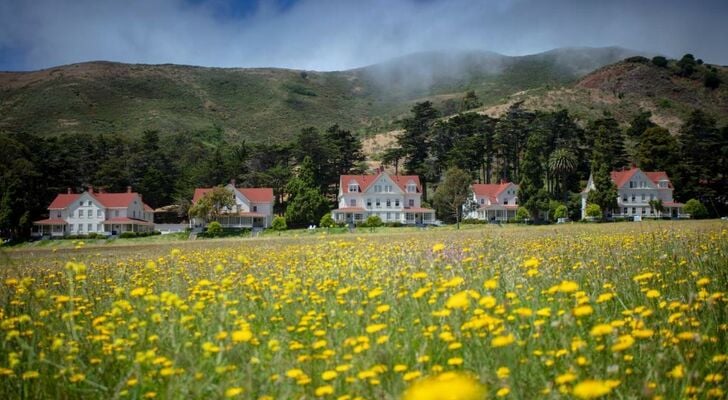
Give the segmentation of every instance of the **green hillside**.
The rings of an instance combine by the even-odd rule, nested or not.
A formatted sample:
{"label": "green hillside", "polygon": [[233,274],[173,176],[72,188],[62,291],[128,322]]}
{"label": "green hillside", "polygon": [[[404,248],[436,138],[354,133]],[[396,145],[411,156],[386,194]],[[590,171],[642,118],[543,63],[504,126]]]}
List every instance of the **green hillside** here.
{"label": "green hillside", "polygon": [[485,105],[497,104],[524,90],[546,90],[572,84],[588,72],[621,59],[634,53],[620,48],[577,48],[556,50],[531,56],[511,57],[485,52],[445,52],[419,53],[380,64],[348,71],[322,72],[275,69],[231,69],[168,65],[143,65],[102,62],[81,63],[33,72],[0,72],[0,130],[46,135],[69,133],[107,133],[134,136],[147,129],[157,129],[163,132],[220,132],[230,139],[245,138],[254,141],[287,139],[306,126],[324,127],[336,123],[361,133],[377,132],[391,129],[398,118],[406,114],[415,102],[429,99],[444,110],[453,110],[465,90],[475,90]]}

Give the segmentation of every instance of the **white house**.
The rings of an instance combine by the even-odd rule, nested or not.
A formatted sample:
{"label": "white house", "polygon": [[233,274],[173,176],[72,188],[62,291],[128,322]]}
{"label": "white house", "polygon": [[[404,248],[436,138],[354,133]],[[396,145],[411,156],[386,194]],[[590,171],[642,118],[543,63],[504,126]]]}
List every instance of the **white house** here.
{"label": "white house", "polygon": [[404,224],[422,224],[435,223],[435,210],[422,207],[422,187],[418,176],[410,175],[392,175],[386,172],[381,171],[374,175],[341,175],[338,196],[338,208],[332,211],[332,216],[335,221],[344,223],[353,222],[361,222],[372,215],[378,215],[383,222],[398,222]]}
{"label": "white house", "polygon": [[154,230],[153,215],[153,209],[144,203],[140,194],[132,191],[131,187],[127,187],[127,192],[119,193],[94,192],[93,186],[89,186],[88,190],[80,194],[72,193],[70,189],[64,194],[59,194],[48,207],[49,213],[49,218],[34,222],[33,236],[51,236],[84,235],[92,233],[109,235],[126,232],[150,232]]}
{"label": "white house", "polygon": [[[664,208],[662,215],[678,218],[683,216],[682,210],[685,204],[675,202],[673,198],[673,186],[666,172],[662,171],[647,172],[635,167],[611,172],[611,179],[617,187],[618,193],[617,203],[618,207],[611,212],[613,217],[658,217],[657,212],[648,204],[652,200],[661,200]],[[586,209],[588,193],[595,188],[592,176],[590,176],[586,188],[581,192],[582,204],[582,218],[586,218]]]}
{"label": "white house", "polygon": [[[226,188],[234,198],[235,204],[232,209],[224,208],[216,219],[224,228],[266,228],[271,226],[273,215],[274,196],[272,188],[237,188],[233,180],[232,182],[224,187]],[[192,202],[195,203],[207,193],[213,190],[213,188],[197,188],[195,190]],[[191,227],[202,226],[209,222],[199,218],[191,218],[190,223]]]}
{"label": "white house", "polygon": [[502,182],[495,184],[472,184],[471,189],[473,197],[472,201],[477,205],[467,210],[465,214],[466,218],[471,218],[490,221],[507,221],[515,219],[518,206],[518,194],[519,186],[511,182]]}

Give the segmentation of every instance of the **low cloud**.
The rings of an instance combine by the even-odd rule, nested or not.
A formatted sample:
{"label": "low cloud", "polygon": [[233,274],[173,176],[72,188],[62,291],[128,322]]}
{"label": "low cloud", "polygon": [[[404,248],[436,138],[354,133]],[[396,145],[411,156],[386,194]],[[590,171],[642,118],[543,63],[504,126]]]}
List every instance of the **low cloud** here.
{"label": "low cloud", "polygon": [[234,5],[225,0],[32,0],[9,0],[0,3],[0,57],[0,69],[35,69],[90,60],[107,60],[134,63],[169,63],[227,67],[259,67],[268,66],[318,70],[336,70],[360,67],[410,53],[433,50],[488,50],[510,55],[528,54],[566,46],[618,46],[676,57],[688,51],[711,63],[728,64],[728,56],[723,41],[728,35],[727,15],[728,5],[721,1],[690,2],[667,0],[616,1],[466,0],[341,1],[327,0],[300,0],[283,7],[263,1],[244,13],[227,13]]}

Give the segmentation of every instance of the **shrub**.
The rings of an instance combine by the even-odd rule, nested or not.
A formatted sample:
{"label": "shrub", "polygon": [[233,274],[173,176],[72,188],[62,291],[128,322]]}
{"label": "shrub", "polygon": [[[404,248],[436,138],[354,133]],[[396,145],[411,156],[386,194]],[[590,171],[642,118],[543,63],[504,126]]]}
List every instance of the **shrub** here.
{"label": "shrub", "polygon": [[137,233],[135,232],[122,232],[119,236],[119,238],[125,239],[129,238],[133,238],[137,237]]}
{"label": "shrub", "polygon": [[686,202],[683,212],[689,213],[692,219],[698,219],[707,218],[709,214],[707,209],[699,200],[695,199],[691,199]]}
{"label": "shrub", "polygon": [[207,227],[207,233],[212,237],[220,236],[223,232],[223,228],[221,224],[217,221],[212,221]]}
{"label": "shrub", "polygon": [[319,225],[324,228],[331,228],[335,226],[336,224],[331,214],[330,213],[326,213],[321,219]]}
{"label": "shrub", "polygon": [[624,60],[625,62],[634,63],[640,63],[645,64],[649,63],[650,60],[648,58],[641,56],[632,56],[634,57],[629,57]]}
{"label": "shrub", "polygon": [[529,219],[530,217],[528,210],[522,207],[519,207],[516,212],[515,220],[518,222],[523,222]]}
{"label": "shrub", "polygon": [[280,233],[280,232],[285,230],[287,229],[287,225],[286,220],[283,216],[276,216],[272,221],[271,225],[272,229]]}
{"label": "shrub", "polygon": [[705,75],[704,80],[704,86],[711,89],[716,89],[721,85],[722,81],[716,72],[712,71],[710,71]]}
{"label": "shrub", "polygon": [[661,56],[656,56],[652,58],[652,63],[657,66],[662,68],[667,67],[668,63],[668,61],[665,57]]}
{"label": "shrub", "polygon": [[588,204],[586,208],[586,215],[587,217],[600,218],[602,215],[602,211],[599,205],[595,204],[591,203],[593,204]]}
{"label": "shrub", "polygon": [[559,218],[567,218],[568,216],[568,210],[566,206],[562,204],[563,205],[558,206],[555,211],[554,214],[554,218],[558,219]]}
{"label": "shrub", "polygon": [[379,227],[383,225],[383,223],[380,217],[376,215],[370,215],[366,220],[363,225],[370,228],[374,228]]}

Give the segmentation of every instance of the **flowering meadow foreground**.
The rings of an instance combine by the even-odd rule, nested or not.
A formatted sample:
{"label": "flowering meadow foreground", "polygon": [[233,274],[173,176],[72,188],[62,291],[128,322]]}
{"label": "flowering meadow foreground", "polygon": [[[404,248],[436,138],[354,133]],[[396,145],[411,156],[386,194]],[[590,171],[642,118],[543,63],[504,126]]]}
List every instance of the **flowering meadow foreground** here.
{"label": "flowering meadow foreground", "polygon": [[9,252],[2,262],[0,300],[0,398],[139,398],[352,399],[610,398],[633,399],[725,398],[728,363],[728,225],[719,221],[705,222],[666,222],[502,228],[487,226],[462,232],[438,230],[424,232],[211,241],[123,248],[81,248],[67,251]]}

